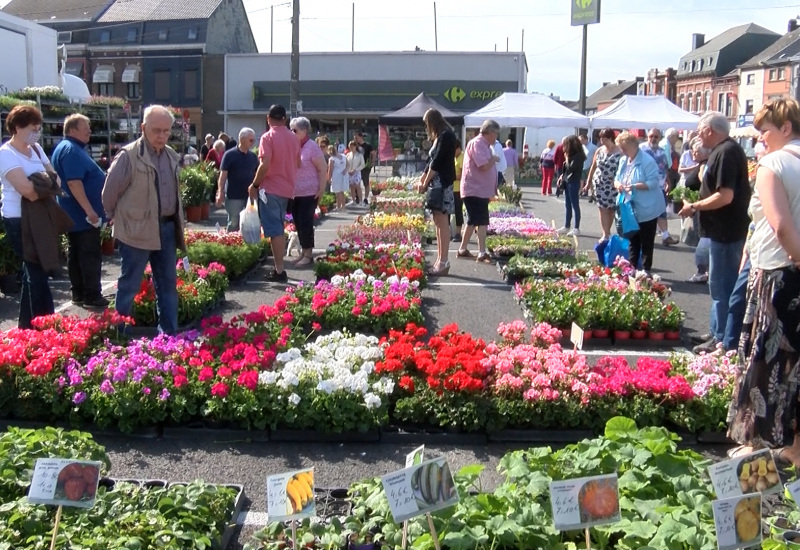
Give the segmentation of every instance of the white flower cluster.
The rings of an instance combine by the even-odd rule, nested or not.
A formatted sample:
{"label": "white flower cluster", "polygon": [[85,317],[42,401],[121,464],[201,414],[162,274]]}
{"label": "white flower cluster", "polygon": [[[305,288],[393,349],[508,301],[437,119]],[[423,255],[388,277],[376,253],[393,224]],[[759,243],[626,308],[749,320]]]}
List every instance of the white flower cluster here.
{"label": "white flower cluster", "polygon": [[369,409],[378,408],[382,403],[381,396],[390,395],[394,389],[394,381],[386,376],[375,380],[375,363],[383,358],[383,352],[376,337],[361,334],[351,335],[336,331],[328,335],[319,336],[314,342],[305,345],[302,350],[295,348],[290,349],[276,357],[276,370],[259,374],[259,384],[274,385],[284,390],[293,390],[289,402],[296,406],[300,403],[301,398],[293,389],[302,383],[315,383],[315,390],[327,394],[342,391],[363,396],[365,406]]}

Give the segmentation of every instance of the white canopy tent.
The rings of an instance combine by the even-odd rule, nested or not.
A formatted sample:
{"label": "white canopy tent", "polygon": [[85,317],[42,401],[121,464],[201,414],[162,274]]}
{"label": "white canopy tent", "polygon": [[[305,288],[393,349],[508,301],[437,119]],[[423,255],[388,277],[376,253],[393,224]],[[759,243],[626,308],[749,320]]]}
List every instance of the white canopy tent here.
{"label": "white canopy tent", "polygon": [[592,128],[610,127],[615,128],[645,128],[656,127],[661,129],[674,128],[680,130],[693,130],[697,128],[699,117],[680,108],[662,96],[648,96],[626,95],[610,106],[590,118]]}
{"label": "white canopy tent", "polygon": [[589,121],[587,117],[565,107],[544,94],[538,93],[512,93],[506,92],[482,108],[464,117],[464,127],[479,127],[487,119],[494,120],[503,127],[588,127]]}

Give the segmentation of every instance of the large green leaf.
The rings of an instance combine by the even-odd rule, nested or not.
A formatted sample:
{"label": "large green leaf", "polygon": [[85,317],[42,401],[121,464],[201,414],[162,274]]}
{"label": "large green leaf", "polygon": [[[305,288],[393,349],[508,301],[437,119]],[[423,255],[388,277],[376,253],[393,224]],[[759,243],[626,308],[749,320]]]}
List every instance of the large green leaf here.
{"label": "large green leaf", "polygon": [[619,416],[609,419],[606,425],[604,434],[606,438],[613,440],[617,440],[623,436],[629,436],[633,434],[637,431],[637,427],[635,421],[629,418]]}

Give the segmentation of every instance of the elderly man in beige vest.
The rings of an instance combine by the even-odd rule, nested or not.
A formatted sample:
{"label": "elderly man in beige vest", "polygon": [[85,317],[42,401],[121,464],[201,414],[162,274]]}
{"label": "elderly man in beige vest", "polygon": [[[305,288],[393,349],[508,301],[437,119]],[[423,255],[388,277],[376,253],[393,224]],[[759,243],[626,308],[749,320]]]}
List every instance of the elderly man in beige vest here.
{"label": "elderly man in beige vest", "polygon": [[116,311],[123,315],[131,315],[134,297],[139,291],[146,264],[150,263],[156,293],[159,331],[170,334],[177,332],[177,248],[184,250],[182,207],[178,189],[179,155],[167,145],[175,117],[163,106],[153,105],[144,110],[141,137],[123,148],[116,156],[109,170],[102,193],[102,202],[108,216],[114,220],[113,235],[119,242],[121,268],[116,297]]}

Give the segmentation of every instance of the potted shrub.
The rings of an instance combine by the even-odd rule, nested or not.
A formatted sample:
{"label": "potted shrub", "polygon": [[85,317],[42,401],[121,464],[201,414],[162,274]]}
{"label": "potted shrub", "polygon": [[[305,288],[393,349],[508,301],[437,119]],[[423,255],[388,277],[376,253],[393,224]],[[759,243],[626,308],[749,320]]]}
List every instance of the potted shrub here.
{"label": "potted shrub", "polygon": [[103,225],[100,232],[102,254],[106,256],[110,256],[114,254],[114,249],[115,243],[114,239],[112,235],[112,221],[107,222],[109,223]]}
{"label": "potted shrub", "polygon": [[181,197],[186,213],[186,221],[194,223],[201,221],[202,204],[206,200],[208,192],[208,185],[209,176],[201,165],[195,165],[182,168],[179,176],[180,184]]}

